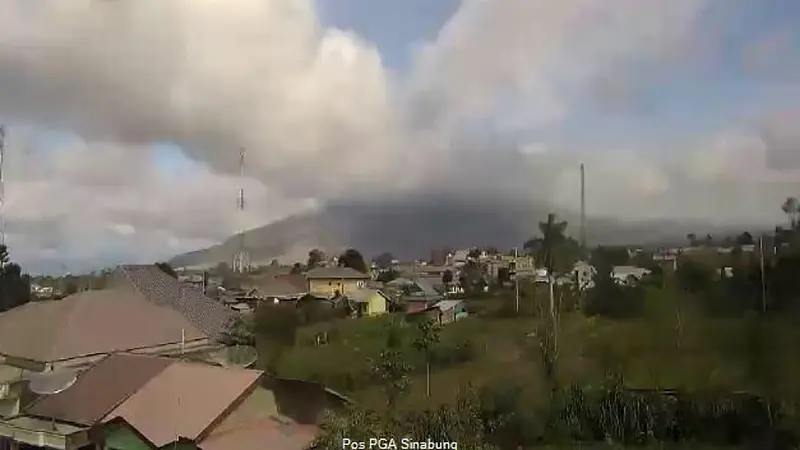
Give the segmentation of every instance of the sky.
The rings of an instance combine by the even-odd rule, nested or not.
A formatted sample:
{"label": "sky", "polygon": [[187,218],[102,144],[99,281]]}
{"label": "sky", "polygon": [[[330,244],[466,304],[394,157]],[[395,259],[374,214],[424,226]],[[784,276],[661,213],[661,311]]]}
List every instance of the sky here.
{"label": "sky", "polygon": [[[629,221],[663,218],[710,221],[723,224],[773,224],[781,219],[780,203],[789,195],[800,195],[800,49],[800,3],[793,0],[441,0],[112,0],[0,0],[0,121],[7,126],[4,217],[11,256],[32,271],[74,271],[122,262],[151,262],[218,242],[243,228],[256,227],[335,200],[403,195],[423,190],[527,198],[574,210],[578,193],[578,164],[587,165],[587,214]],[[247,207],[243,218],[234,213],[239,186],[245,186]],[[246,148],[245,179],[238,178],[239,148]]]}

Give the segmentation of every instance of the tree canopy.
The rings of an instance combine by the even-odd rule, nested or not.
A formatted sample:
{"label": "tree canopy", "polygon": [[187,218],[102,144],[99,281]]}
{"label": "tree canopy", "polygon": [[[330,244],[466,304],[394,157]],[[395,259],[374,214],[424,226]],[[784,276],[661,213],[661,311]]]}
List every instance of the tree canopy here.
{"label": "tree canopy", "polygon": [[357,249],[350,248],[340,255],[338,263],[340,267],[348,267],[358,271],[362,273],[366,273],[369,271],[366,263],[361,253]]}
{"label": "tree canopy", "polygon": [[308,270],[314,269],[316,267],[322,262],[325,261],[326,257],[325,253],[321,250],[317,248],[310,250],[308,255],[307,266]]}
{"label": "tree canopy", "polygon": [[532,238],[524,243],[523,247],[529,254],[534,256],[538,265],[547,269],[549,273],[554,273],[566,271],[581,257],[581,248],[579,243],[566,235],[567,222],[558,220],[556,215],[551,213],[545,222],[539,222],[539,228],[540,236]]}
{"label": "tree canopy", "polygon": [[5,311],[29,302],[31,298],[31,288],[30,277],[22,272],[21,266],[17,263],[11,262],[7,246],[0,244],[0,312]]}
{"label": "tree canopy", "polygon": [[378,268],[383,269],[389,269],[392,265],[392,261],[395,259],[392,253],[388,252],[384,252],[377,256],[374,260]]}

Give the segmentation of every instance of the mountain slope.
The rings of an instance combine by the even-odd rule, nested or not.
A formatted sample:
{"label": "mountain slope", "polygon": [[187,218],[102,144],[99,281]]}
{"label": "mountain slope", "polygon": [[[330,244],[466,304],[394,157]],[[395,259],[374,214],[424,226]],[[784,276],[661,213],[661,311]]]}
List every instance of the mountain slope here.
{"label": "mountain slope", "polygon": [[[367,257],[372,257],[388,250],[400,259],[427,257],[431,249],[444,247],[463,248],[479,245],[493,245],[504,250],[520,244],[538,232],[537,223],[545,220],[550,211],[569,222],[568,233],[576,237],[579,232],[579,215],[573,212],[554,210],[543,204],[487,198],[466,200],[459,196],[417,196],[378,201],[357,201],[332,204],[320,211],[298,215],[245,232],[245,245],[253,262],[265,263],[274,257],[286,263],[305,260],[308,250],[318,247],[329,252],[339,251],[347,247],[357,248]],[[718,228],[706,224],[671,221],[624,223],[611,219],[587,218],[586,229],[589,244],[640,244],[669,241],[684,242],[687,233],[721,232]],[[240,244],[239,236],[234,236],[217,246],[184,254],[174,258],[170,263],[177,266],[216,264],[221,261],[229,261]]]}

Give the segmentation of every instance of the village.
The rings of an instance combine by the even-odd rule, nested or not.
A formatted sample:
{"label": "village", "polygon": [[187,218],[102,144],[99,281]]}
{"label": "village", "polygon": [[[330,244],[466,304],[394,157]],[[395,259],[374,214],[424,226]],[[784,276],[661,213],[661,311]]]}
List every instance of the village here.
{"label": "village", "polygon": [[[312,249],[306,262],[282,266],[275,263],[234,272],[223,262],[212,268],[170,266],[164,262],[152,265],[124,265],[103,273],[102,288],[71,285],[63,295],[59,278],[38,278],[31,286],[32,301],[0,314],[0,353],[3,359],[0,435],[14,448],[100,448],[122,450],[145,448],[260,449],[269,441],[271,448],[302,450],[314,442],[326,411],[342,409],[355,400],[314,377],[281,377],[271,365],[272,357],[254,340],[260,315],[276,322],[279,311],[315,311],[306,323],[335,323],[340,320],[367,321],[391,316],[407,324],[432,323],[441,328],[470,318],[479,300],[505,296],[512,299],[517,316],[534,301],[525,293],[539,285],[559,291],[591,291],[598,270],[584,259],[572,262],[569,269],[551,273],[546,264],[545,242],[539,242],[538,253],[514,248],[505,252],[492,248],[433,251],[429,261],[400,262],[387,253],[367,262],[355,248],[328,259],[321,250]],[[674,270],[679,257],[699,253],[724,255],[732,252],[730,247],[708,245],[646,252],[640,248],[615,248],[628,264],[611,266],[610,276],[619,286],[635,286],[652,276],[652,270]],[[316,346],[328,343],[328,331],[314,335]],[[737,245],[736,252],[754,252],[755,244]]]}

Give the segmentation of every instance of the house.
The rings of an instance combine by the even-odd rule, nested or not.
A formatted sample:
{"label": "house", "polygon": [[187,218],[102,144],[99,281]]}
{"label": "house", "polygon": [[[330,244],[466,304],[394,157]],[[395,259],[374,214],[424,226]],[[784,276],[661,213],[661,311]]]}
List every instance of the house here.
{"label": "house", "polygon": [[359,289],[365,287],[367,281],[371,279],[370,276],[348,267],[329,267],[325,268],[316,268],[309,271],[306,276],[308,287],[308,293],[318,296],[328,298],[336,296],[337,294],[346,296],[350,291]]}
{"label": "house", "polygon": [[412,291],[412,295],[415,294],[420,295],[430,301],[437,301],[442,299],[442,295],[437,287],[441,285],[441,279],[437,278],[423,277],[413,280],[413,285],[416,289],[413,290],[417,292]]}
{"label": "house", "polygon": [[421,266],[416,269],[416,274],[420,276],[432,277],[436,277],[439,279],[441,279],[445,271],[452,270],[452,268],[445,266],[430,265],[426,264]]}
{"label": "house", "polygon": [[358,305],[357,309],[361,315],[372,316],[382,315],[388,313],[388,305],[391,301],[388,296],[381,291],[376,289],[361,288],[349,290],[346,296],[348,300]]}
{"label": "house", "polygon": [[470,250],[465,250],[461,249],[463,250],[458,250],[449,255],[448,260],[448,265],[463,266],[469,260],[469,256]]}
{"label": "house", "polygon": [[203,294],[202,289],[191,286],[187,286],[162,271],[154,265],[125,265],[117,267],[111,274],[108,283],[109,288],[123,289],[138,293],[143,298],[157,305],[167,307],[177,311],[204,333],[213,338],[218,338],[225,333],[228,325],[236,313],[219,302],[213,300]]}
{"label": "house", "polygon": [[[58,301],[33,302],[0,313],[0,362],[3,366],[37,372],[68,367],[82,369],[114,352],[130,352],[157,355],[200,354],[217,349],[229,323],[238,313],[203,295],[201,291],[185,286],[153,265],[141,266],[119,266],[111,275],[108,289],[81,292]],[[0,414],[13,415],[19,411],[22,380],[12,379],[0,384],[0,390],[7,394],[0,398]]]}
{"label": "house", "polygon": [[574,283],[577,282],[578,289],[583,290],[593,286],[593,279],[596,273],[596,269],[590,264],[584,261],[578,261],[573,266],[571,273],[570,282]]}
{"label": "house", "polygon": [[466,309],[466,303],[462,300],[443,300],[429,307],[406,315],[412,320],[417,320],[420,318],[426,318],[435,321],[441,325],[448,324],[461,319],[467,317],[468,313]]}
{"label": "house", "polygon": [[643,268],[632,266],[614,266],[612,272],[612,276],[618,283],[631,285],[640,281],[646,275],[650,273],[650,270]]}
{"label": "house", "polygon": [[405,306],[406,313],[414,313],[419,312],[425,310],[437,302],[432,302],[423,297],[407,296],[403,298],[402,302]]}
{"label": "house", "polygon": [[[145,300],[142,295],[132,290],[109,289],[80,292],[57,301],[31,302],[0,314],[0,357],[4,370],[11,371],[15,368],[30,372],[39,372],[67,368],[83,369],[113,352],[129,352],[157,355],[201,354],[219,349],[219,343],[197,327],[178,311]],[[0,398],[0,415],[13,415],[19,412],[23,379],[6,377],[0,386],[6,395]]]}
{"label": "house", "polygon": [[308,294],[308,284],[305,278],[300,275],[287,275],[274,277],[272,276],[260,277],[254,280],[244,283],[245,289],[249,290],[251,296],[263,300],[269,301],[274,303],[295,302]]}
{"label": "house", "polygon": [[[577,282],[579,289],[587,289],[594,286],[594,277],[598,271],[589,263],[582,261],[578,261],[573,267],[570,275],[561,277],[557,280],[559,284],[572,284]],[[650,273],[648,269],[632,266],[613,266],[611,276],[617,283],[631,285],[637,283],[646,275]]]}
{"label": "house", "polygon": [[108,357],[82,373],[71,387],[57,394],[39,398],[20,415],[0,421],[0,434],[17,442],[38,445],[45,443],[51,448],[70,450],[93,444],[101,448],[128,450],[170,448],[208,450],[259,450],[265,448],[303,450],[312,442],[318,430],[315,425],[302,425],[280,414],[274,393],[261,385],[262,371],[221,367],[200,363],[142,355],[116,354]]}

